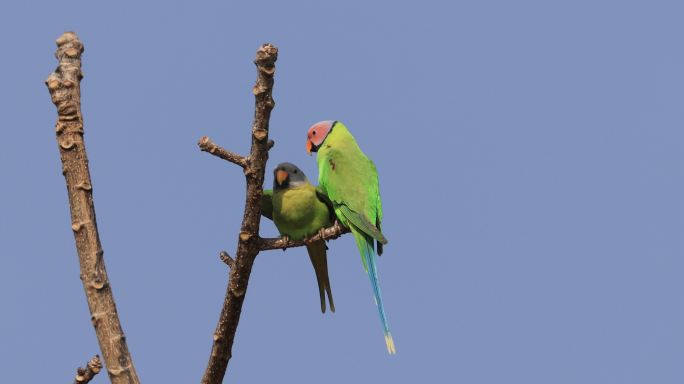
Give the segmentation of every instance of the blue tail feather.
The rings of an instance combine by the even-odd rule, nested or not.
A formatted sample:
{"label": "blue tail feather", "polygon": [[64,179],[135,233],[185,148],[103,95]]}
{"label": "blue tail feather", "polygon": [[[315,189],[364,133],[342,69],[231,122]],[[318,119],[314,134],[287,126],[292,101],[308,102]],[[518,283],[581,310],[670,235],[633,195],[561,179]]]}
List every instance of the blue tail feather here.
{"label": "blue tail feather", "polygon": [[375,253],[373,246],[373,238],[360,232],[354,228],[351,228],[361,255],[363,263],[370,280],[372,287],[376,305],[378,309],[380,318],[382,324],[388,351],[391,354],[396,354],[393,339],[390,332],[388,323],[384,308],[378,279],[378,275],[376,266]]}

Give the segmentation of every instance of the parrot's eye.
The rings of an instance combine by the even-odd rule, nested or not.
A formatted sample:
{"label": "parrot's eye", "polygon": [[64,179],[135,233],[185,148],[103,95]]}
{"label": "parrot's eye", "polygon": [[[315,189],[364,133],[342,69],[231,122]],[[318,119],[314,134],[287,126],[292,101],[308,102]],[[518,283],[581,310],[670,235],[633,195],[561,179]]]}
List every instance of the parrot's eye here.
{"label": "parrot's eye", "polygon": [[299,172],[296,170],[293,172],[296,174]]}
{"label": "parrot's eye", "polygon": [[316,130],[313,130],[312,133],[315,137],[316,134]]}

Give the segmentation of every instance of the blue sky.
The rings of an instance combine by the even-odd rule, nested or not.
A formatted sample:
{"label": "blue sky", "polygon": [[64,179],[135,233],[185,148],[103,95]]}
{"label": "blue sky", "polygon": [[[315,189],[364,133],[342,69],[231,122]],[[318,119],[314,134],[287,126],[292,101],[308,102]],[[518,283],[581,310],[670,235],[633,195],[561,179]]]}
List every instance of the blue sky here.
{"label": "blue sky", "polygon": [[[274,141],[266,184],[272,184],[270,170],[282,160],[297,164],[315,181],[316,161],[304,153],[307,126],[323,119],[343,120],[378,167],[385,215],[383,229],[390,241],[379,263],[380,280],[398,354],[387,356],[370,288],[350,236],[330,243],[329,268],[337,312],[321,316],[313,272],[303,249],[262,253],[256,260],[226,382],[256,383],[278,381],[342,383],[354,382],[557,383],[680,383],[684,381],[684,240],[684,95],[683,4],[673,1],[650,1],[286,2],[65,2],[4,2],[0,7],[3,143],[0,153],[0,252],[3,262],[0,271],[0,365],[6,382],[67,381],[98,349],[80,281],[54,130],[55,111],[43,82],[56,65],[54,40],[65,30],[75,30],[84,43],[83,111],[99,228],[118,308],[139,375],[144,382],[198,382],[204,369],[226,286],[227,271],[216,255],[222,248],[234,253],[244,200],[244,180],[239,168],[198,151],[196,141],[204,134],[231,150],[247,153],[253,112],[254,52],[263,41],[279,46],[271,135]],[[275,226],[265,221],[263,235],[276,235]]]}

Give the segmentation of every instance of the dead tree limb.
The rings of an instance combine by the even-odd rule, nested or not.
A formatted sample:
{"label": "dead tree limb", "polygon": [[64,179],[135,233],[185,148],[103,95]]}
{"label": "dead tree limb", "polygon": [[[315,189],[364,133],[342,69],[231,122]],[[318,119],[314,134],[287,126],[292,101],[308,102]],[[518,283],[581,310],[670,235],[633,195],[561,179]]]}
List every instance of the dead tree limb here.
{"label": "dead tree limb", "polygon": [[253,263],[260,249],[259,232],[261,210],[260,203],[266,162],[268,158],[268,150],[271,146],[268,137],[270,113],[274,106],[272,95],[273,79],[278,50],[272,44],[264,44],[258,49],[254,62],[257,68],[257,79],[253,91],[255,98],[255,112],[252,127],[251,149],[249,156],[243,157],[224,150],[218,151],[217,146],[208,147],[210,140],[203,137],[199,143],[200,148],[243,167],[247,185],[245,206],[235,259],[229,273],[229,281],[221,314],[214,334],[211,354],[202,380],[203,384],[220,384],[225,374],[228,362],[232,354],[232,347]]}
{"label": "dead tree limb", "polygon": [[75,378],[74,384],[86,384],[90,382],[100,371],[102,367],[102,364],[99,358],[99,355],[95,355],[87,364],[85,368],[79,367]]}
{"label": "dead tree limb", "polygon": [[242,168],[246,168],[247,164],[247,159],[243,156],[234,153],[221,147],[214,143],[211,139],[206,136],[203,136],[198,143],[201,150],[223,159],[231,162],[242,167]]}
{"label": "dead tree limb", "polygon": [[106,270],[96,222],[92,187],[83,135],[83,121],[80,102],[81,56],[85,48],[74,32],[66,32],[57,39],[56,57],[59,63],[55,71],[47,78],[46,83],[58,113],[56,133],[70,205],[72,229],[74,234],[80,267],[80,273],[93,323],[110,379],[113,384],[138,384],[139,380],[130,355],[120,323],[111,287]]}

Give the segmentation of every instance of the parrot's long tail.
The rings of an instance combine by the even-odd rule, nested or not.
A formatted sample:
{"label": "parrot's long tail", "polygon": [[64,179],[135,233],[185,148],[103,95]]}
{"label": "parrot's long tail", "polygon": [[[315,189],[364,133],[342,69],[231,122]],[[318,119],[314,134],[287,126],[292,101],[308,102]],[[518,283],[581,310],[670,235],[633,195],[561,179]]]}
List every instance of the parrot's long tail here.
{"label": "parrot's long tail", "polygon": [[388,352],[391,355],[396,353],[394,342],[390,332],[388,323],[383,304],[376,266],[375,253],[373,246],[373,238],[361,232],[352,225],[351,230],[354,236],[358,248],[361,254],[364,267],[370,279],[374,295],[375,302],[378,309],[381,322],[383,327],[385,340]]}
{"label": "parrot's long tail", "polygon": [[335,313],[335,308],[328,273],[326,245],[324,240],[320,240],[306,245],[309,256],[316,274],[319,291],[321,310],[324,314],[326,309],[326,301],[325,297],[326,293],[330,304],[330,310]]}

